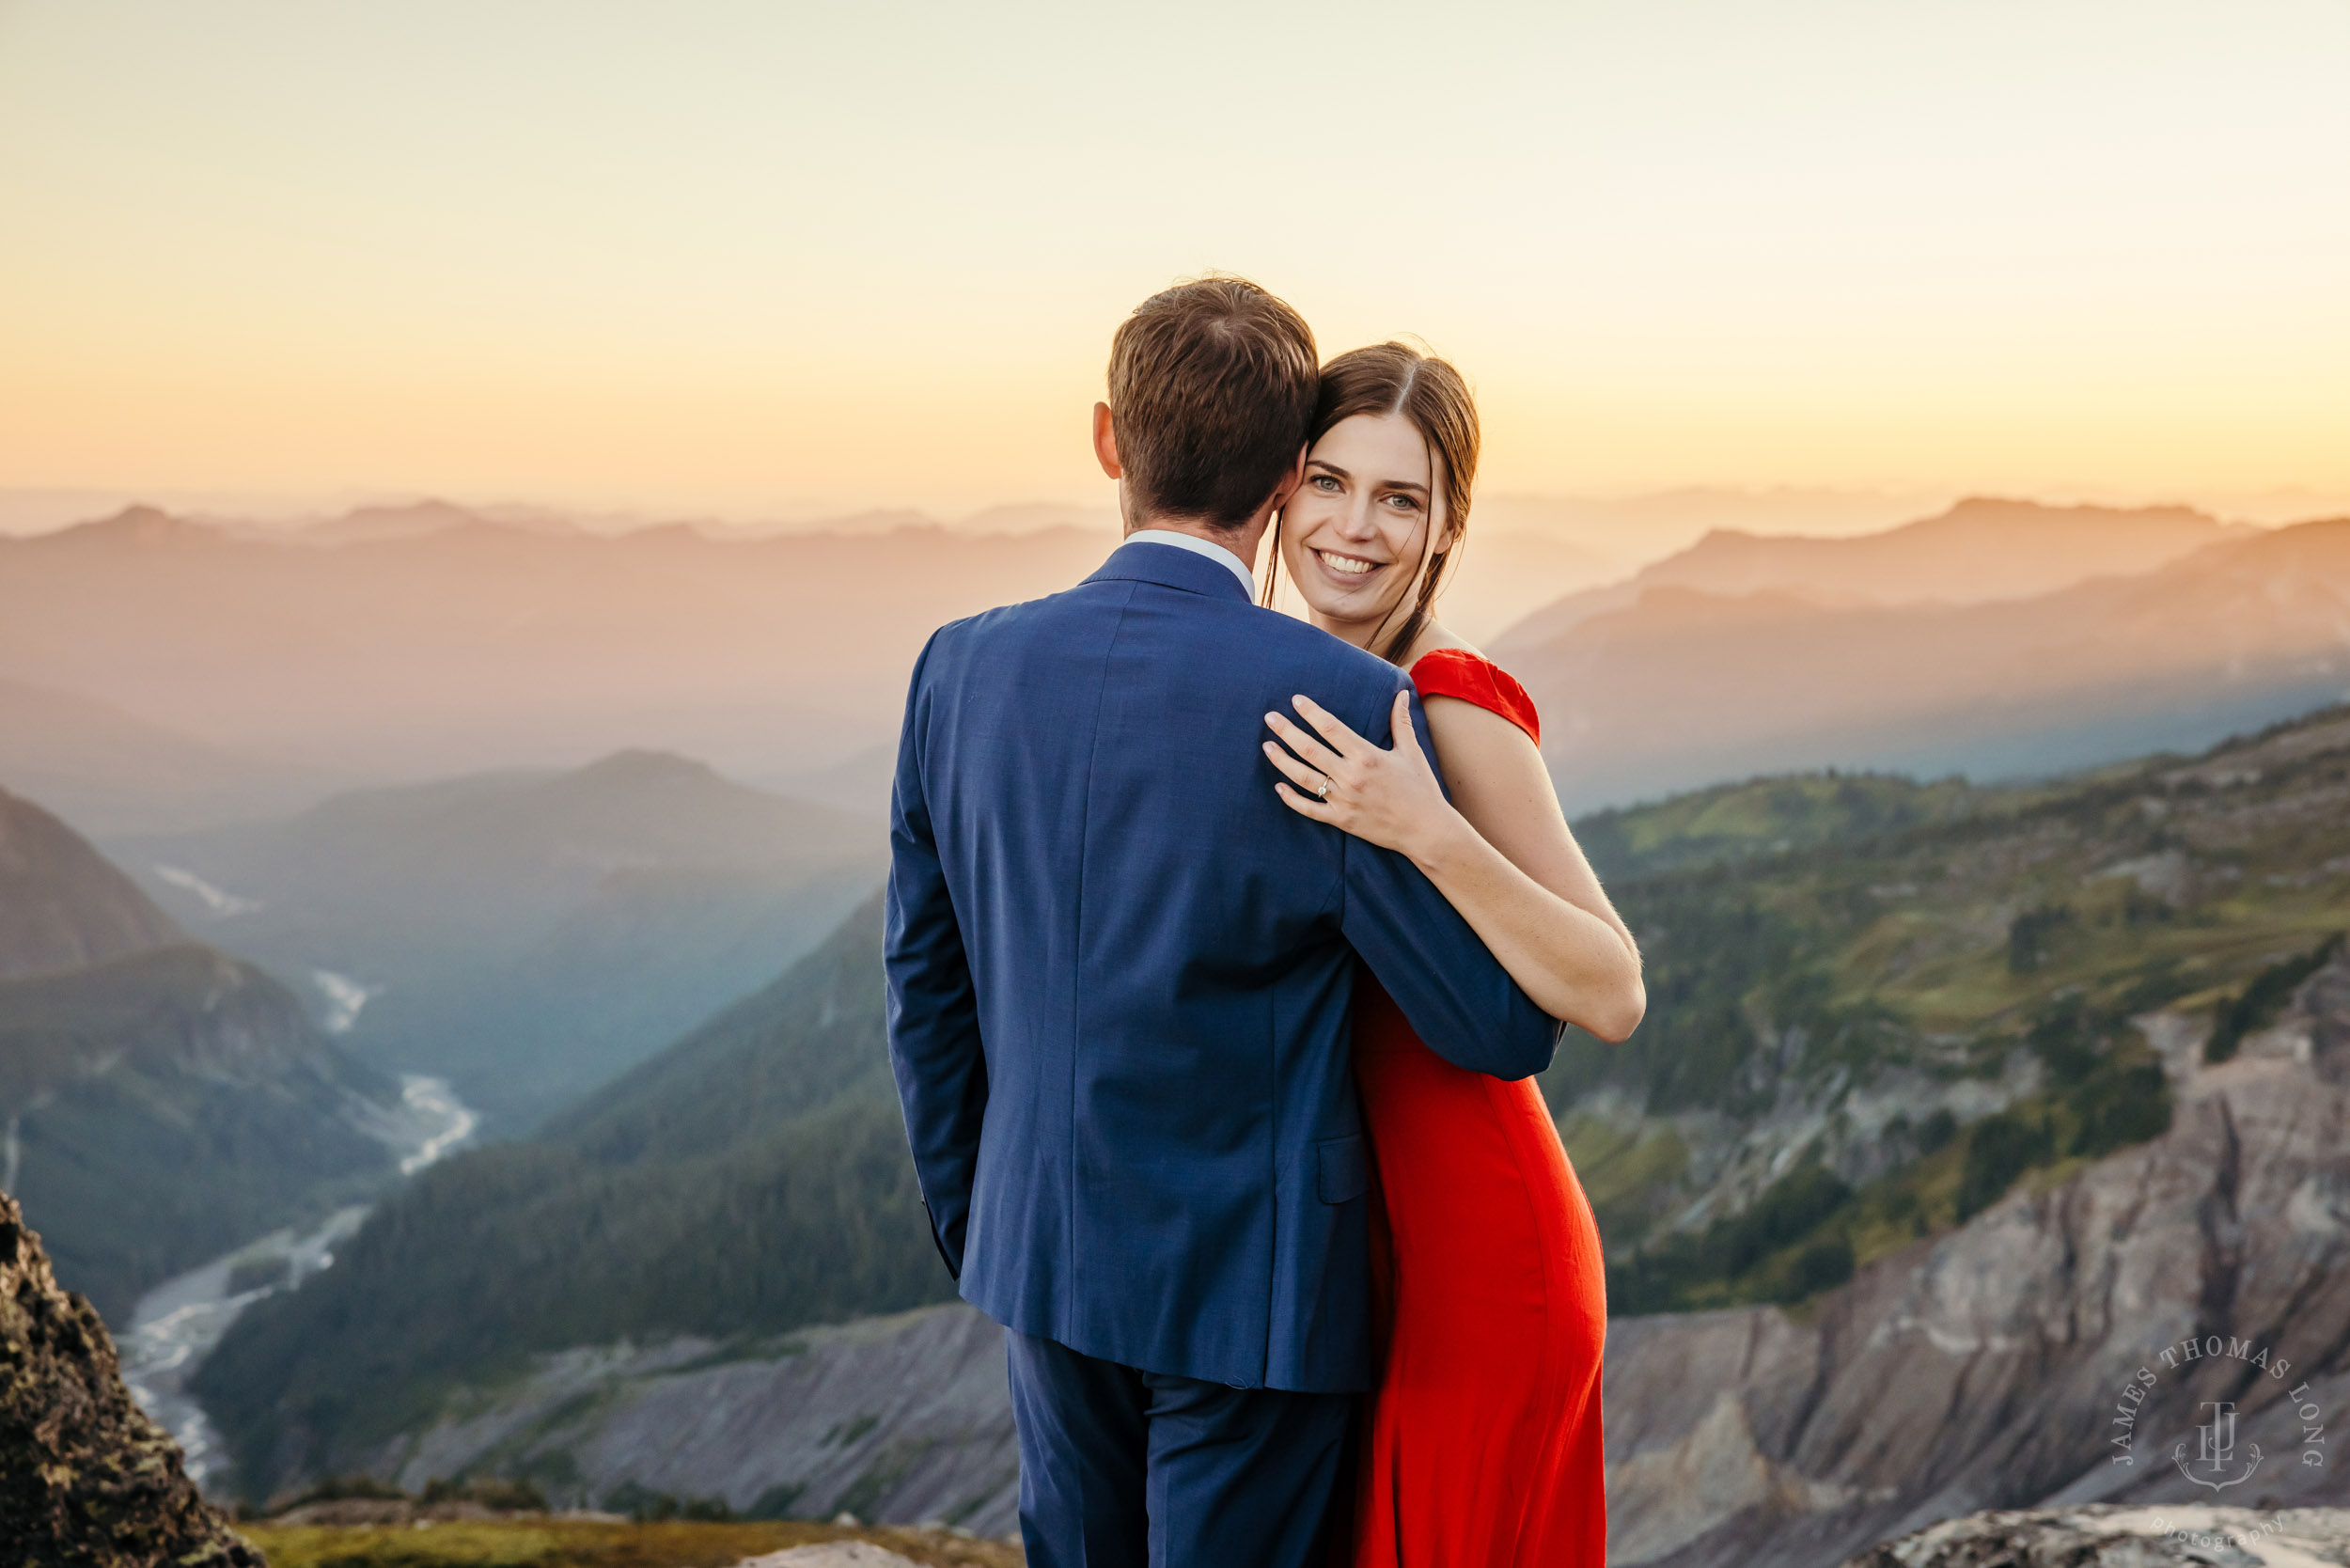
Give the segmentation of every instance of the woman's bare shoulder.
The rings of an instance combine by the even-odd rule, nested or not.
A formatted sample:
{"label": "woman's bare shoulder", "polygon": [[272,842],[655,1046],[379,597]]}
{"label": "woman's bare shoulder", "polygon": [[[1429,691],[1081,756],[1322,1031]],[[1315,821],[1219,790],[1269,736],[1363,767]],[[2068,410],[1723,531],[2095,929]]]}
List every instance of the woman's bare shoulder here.
{"label": "woman's bare shoulder", "polygon": [[1455,650],[1467,652],[1482,658],[1481,651],[1441,623],[1432,620],[1416,639],[1403,662],[1406,667],[1427,654],[1441,650]]}

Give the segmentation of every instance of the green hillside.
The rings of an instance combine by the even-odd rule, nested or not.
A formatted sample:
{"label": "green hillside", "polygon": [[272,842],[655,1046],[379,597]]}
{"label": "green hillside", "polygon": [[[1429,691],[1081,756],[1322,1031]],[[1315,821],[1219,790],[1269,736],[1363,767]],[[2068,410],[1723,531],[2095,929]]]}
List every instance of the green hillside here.
{"label": "green hillside", "polygon": [[1827,771],[1823,773],[1773,776],[1687,792],[1654,804],[1594,811],[1574,821],[1574,835],[1595,869],[1606,881],[1858,839],[1969,815],[1984,807],[1988,792],[1957,777],[1923,784],[1900,775]]}
{"label": "green hillside", "polygon": [[141,1291],[255,1236],[370,1195],[394,1178],[391,1153],[355,1124],[367,1102],[396,1102],[394,1087],[321,1039],[290,992],[255,967],[185,942],[85,968],[0,982],[0,1121],[7,1123],[8,1187],[44,1237],[62,1282],[89,1295],[109,1321],[120,1325]]}
{"label": "green hillside", "polygon": [[2350,818],[2338,805],[2350,777],[2350,714],[2338,708],[2218,747],[2197,760],[2159,758],[2036,787],[1966,791],[1964,811],[1923,810],[1919,824],[1884,832],[1865,808],[1802,848],[1752,854],[1756,834],[1716,831],[1719,821],[1785,822],[1791,780],[1762,780],[1623,814],[1619,838],[1668,870],[1610,883],[1646,953],[1652,1011],[1631,1041],[1613,1048],[1573,1033],[1544,1082],[1614,1259],[1612,1306],[1632,1312],[1806,1296],[1875,1254],[1966,1217],[2026,1176],[2152,1137],[2169,1123],[2165,1071],[2135,1018],[2159,1007],[2220,1023],[2210,1048],[2222,1056],[2350,922]]}

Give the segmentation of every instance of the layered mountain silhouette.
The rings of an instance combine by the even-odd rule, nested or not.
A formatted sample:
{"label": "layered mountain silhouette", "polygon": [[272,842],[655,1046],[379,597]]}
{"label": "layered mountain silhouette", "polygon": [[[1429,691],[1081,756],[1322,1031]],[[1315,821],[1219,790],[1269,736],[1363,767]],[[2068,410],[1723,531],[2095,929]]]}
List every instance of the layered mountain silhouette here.
{"label": "layered mountain silhouette", "polygon": [[352,514],[337,527],[262,539],[143,508],[34,538],[0,539],[0,677],[109,704],[233,754],[277,758],[362,779],[415,778],[491,766],[544,766],[635,745],[688,751],[748,777],[817,768],[893,735],[912,659],[934,627],[965,613],[1065,588],[1092,571],[1116,542],[1111,532],[1062,527],[1021,535],[973,535],[935,527],[717,540],[682,524],[617,536],[497,523],[443,505]]}
{"label": "layered mountain silhouette", "polygon": [[30,802],[0,790],[0,981],[48,971],[82,968],[112,959],[185,941],[180,928],[126,876],[64,823]]}
{"label": "layered mountain silhouette", "polygon": [[[1752,774],[1826,765],[1983,777],[2039,774],[2161,748],[2187,749],[2333,699],[2350,686],[2350,518],[2225,537],[2135,574],[2091,576],[2056,589],[1952,603],[1856,600],[1850,589],[1874,568],[1841,564],[1840,552],[1887,549],[1866,539],[1809,552],[1813,578],[1740,592],[1659,580],[1628,603],[1577,616],[1563,605],[1537,615],[1494,645],[1494,653],[1531,688],[1545,715],[1545,752],[1572,811]],[[2171,515],[2150,523],[2158,540],[2192,537],[2191,522]]]}
{"label": "layered mountain silhouette", "polygon": [[[1060,589],[1085,577],[1118,542],[1106,525],[976,534],[882,515],[822,533],[725,538],[682,523],[612,536],[534,517],[428,503],[361,510],[290,534],[204,524],[146,507],[37,537],[0,541],[1,713],[29,712],[24,687],[74,713],[0,728],[0,757],[84,820],[116,832],[275,814],[352,783],[445,776],[485,767],[552,766],[629,745],[683,752],[756,781],[811,778],[827,797],[876,808],[864,758],[893,741],[908,667],[932,628],[958,616]],[[1755,695],[1715,667],[1776,636],[1834,646],[1836,685],[1900,706],[1898,664],[1880,670],[1871,637],[1904,645],[1910,614],[2085,590],[2091,580],[2170,570],[2188,553],[2257,540],[2186,509],[2101,510],[1978,500],[1876,535],[1797,539],[1717,529],[1674,557],[1605,588],[1644,528],[1672,538],[1724,511],[1722,498],[1697,494],[1600,525],[1571,509],[1498,497],[1480,506],[1446,614],[1510,663],[1556,670],[1537,694],[1602,709],[1636,689],[1657,723],[1653,732],[1570,711],[1561,741],[1590,716],[1598,729],[1561,766],[1581,807],[1783,766],[1846,761],[1995,771],[2121,755],[2168,738],[2159,729],[2097,729],[2099,693],[2085,688],[2046,713],[1957,724],[1941,748],[1878,745],[1871,719],[1850,737],[1800,689]],[[1710,742],[1714,693],[1735,689],[1758,749]],[[1838,626],[1831,617],[1899,607],[1873,635]],[[2287,711],[2241,682],[2231,716]],[[1989,673],[1968,699],[1995,705],[2008,697]],[[1589,651],[1605,645],[1637,655],[1637,670]],[[1650,678],[1669,666],[1688,670],[1689,689]],[[2071,751],[2046,752],[2048,733],[2077,733]],[[1579,771],[1601,743],[1609,750],[1598,775]]]}
{"label": "layered mountain silhouette", "polygon": [[391,1083],[330,1046],[284,986],[252,965],[194,942],[128,878],[55,817],[32,803],[0,791],[0,1179],[44,1233],[62,1278],[118,1322],[144,1288],[261,1232],[377,1187],[393,1175],[392,1154],[366,1130],[398,1097]]}
{"label": "layered mountain silhouette", "polygon": [[885,847],[878,821],[736,784],[701,763],[671,754],[632,749],[570,771],[517,770],[341,795],[290,819],[112,841],[151,891],[198,931],[283,974],[316,983],[321,1015],[346,1026],[345,1044],[378,1064],[444,1076],[499,1130],[517,1131],[647,1056],[718,1007],[760,984],[827,933],[878,875]]}
{"label": "layered mountain silhouette", "polygon": [[[242,756],[132,715],[112,705],[79,694],[0,678],[0,776],[35,798],[50,801],[95,834],[183,828],[291,809],[315,800],[332,779],[313,768]],[[0,628],[0,647],[8,635]]]}
{"label": "layered mountain silhouette", "polygon": [[1650,589],[1672,586],[1729,596],[1779,589],[1825,604],[1967,603],[2030,596],[2102,575],[2128,574],[2154,569],[2209,544],[2259,532],[2249,525],[2225,524],[2187,508],[2049,507],[2029,502],[1980,497],[1961,501],[1943,513],[1880,532],[1841,537],[1765,535],[1727,528],[1711,530],[1695,543],[1618,582],[1566,597],[1508,629],[1507,646],[1548,641],[1595,615],[1637,604]]}

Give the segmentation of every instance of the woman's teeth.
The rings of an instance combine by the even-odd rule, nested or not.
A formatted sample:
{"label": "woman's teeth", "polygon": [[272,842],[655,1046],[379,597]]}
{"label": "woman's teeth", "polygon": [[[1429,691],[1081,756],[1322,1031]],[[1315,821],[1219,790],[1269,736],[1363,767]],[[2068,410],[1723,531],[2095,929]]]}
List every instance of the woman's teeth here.
{"label": "woman's teeth", "polygon": [[1317,555],[1333,572],[1342,575],[1363,575],[1373,572],[1381,563],[1349,556],[1340,555],[1325,551],[1316,551]]}

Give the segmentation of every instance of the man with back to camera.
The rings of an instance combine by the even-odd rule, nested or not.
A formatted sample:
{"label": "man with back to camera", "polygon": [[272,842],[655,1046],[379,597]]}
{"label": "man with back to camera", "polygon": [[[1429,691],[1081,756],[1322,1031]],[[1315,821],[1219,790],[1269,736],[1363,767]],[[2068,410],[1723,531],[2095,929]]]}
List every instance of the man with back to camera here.
{"label": "man with back to camera", "polygon": [[1004,1325],[1022,1464],[1021,1520],[1031,1568],[1296,1568],[1320,1560],[1345,1459],[1353,1398],[1372,1382],[1367,1308],[1369,1162],[1350,1065],[1347,1024],[1357,954],[1432,1048],[1460,1065],[1515,1080],[1547,1066],[1559,1033],[1410,861],[1288,810],[1260,747],[1263,715],[1306,690],[1366,737],[1385,738],[1402,670],[1253,601],[1250,570],[1270,518],[1300,479],[1319,365],[1309,329],[1287,305],[1245,280],[1208,277],[1153,295],[1118,329],[1093,444],[1119,492],[1127,538],[1101,570],[1071,590],[942,627],[915,665],[895,780],[885,943],[891,1054],[921,1190],[937,1245],[964,1298]]}

